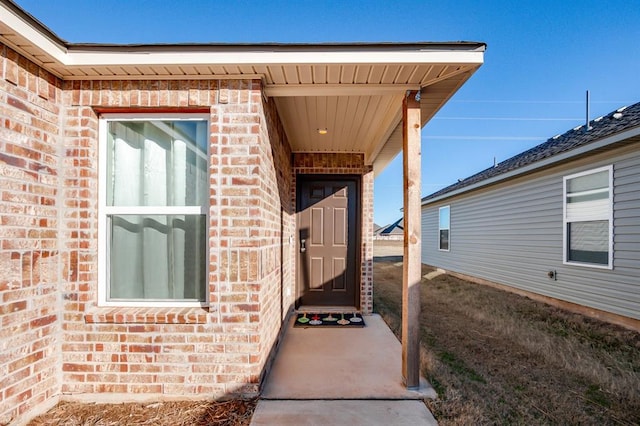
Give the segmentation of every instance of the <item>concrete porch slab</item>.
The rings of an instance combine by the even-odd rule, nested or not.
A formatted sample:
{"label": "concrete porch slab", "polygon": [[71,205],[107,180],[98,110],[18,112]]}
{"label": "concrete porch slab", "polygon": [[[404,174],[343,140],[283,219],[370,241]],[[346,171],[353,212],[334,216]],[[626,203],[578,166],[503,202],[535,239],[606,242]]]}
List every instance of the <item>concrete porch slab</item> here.
{"label": "concrete porch slab", "polygon": [[360,400],[308,401],[269,401],[261,400],[258,405],[252,419],[251,426],[277,425],[284,426],[293,425],[297,426],[334,425],[375,425],[416,426],[420,425],[431,426],[436,426],[437,422],[422,401],[384,400],[364,401]]}
{"label": "concrete porch slab", "polygon": [[365,328],[294,328],[292,319],[285,334],[271,371],[266,380],[262,394],[263,399],[301,400],[366,399],[392,400],[434,398],[436,394],[432,387],[422,378],[419,390],[407,390],[403,383],[402,377],[401,344],[379,315],[369,315],[364,317],[366,324]]}

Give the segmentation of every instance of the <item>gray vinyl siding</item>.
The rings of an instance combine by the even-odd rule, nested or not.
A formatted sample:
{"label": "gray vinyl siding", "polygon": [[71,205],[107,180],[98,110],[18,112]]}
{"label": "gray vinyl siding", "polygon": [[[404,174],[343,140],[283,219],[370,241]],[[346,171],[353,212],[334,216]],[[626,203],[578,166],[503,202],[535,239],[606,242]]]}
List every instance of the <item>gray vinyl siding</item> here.
{"label": "gray vinyl siding", "polygon": [[[562,166],[488,189],[471,192],[423,206],[422,215],[423,242],[422,259],[423,263],[551,297],[633,318],[640,319],[640,151],[636,148],[635,152],[623,151],[615,157],[603,158],[589,164],[567,163]],[[563,176],[610,164],[614,164],[614,245],[612,270],[563,264]],[[438,208],[446,205],[451,206],[450,252],[438,251]],[[548,271],[557,271],[557,281],[547,278]]]}

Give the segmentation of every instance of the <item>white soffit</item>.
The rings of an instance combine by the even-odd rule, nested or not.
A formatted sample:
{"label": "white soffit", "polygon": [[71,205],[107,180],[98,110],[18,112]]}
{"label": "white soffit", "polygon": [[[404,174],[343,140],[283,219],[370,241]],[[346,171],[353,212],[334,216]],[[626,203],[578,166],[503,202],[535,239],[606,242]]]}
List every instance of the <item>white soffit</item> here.
{"label": "white soffit", "polygon": [[[0,41],[64,80],[227,79],[259,79],[263,81],[265,95],[274,98],[293,151],[302,152],[362,152],[377,173],[401,151],[402,144],[400,128],[402,97],[410,90],[422,90],[423,124],[427,121],[483,63],[485,44],[472,42],[428,43],[272,44],[93,45],[66,43],[38,21],[9,0],[0,0]],[[321,136],[317,129],[327,129],[327,134]]]}

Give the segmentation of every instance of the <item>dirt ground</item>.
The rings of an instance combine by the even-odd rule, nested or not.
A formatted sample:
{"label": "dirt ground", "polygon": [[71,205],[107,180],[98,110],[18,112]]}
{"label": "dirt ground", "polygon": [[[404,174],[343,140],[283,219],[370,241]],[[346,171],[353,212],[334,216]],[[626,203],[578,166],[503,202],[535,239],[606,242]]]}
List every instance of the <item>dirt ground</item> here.
{"label": "dirt ground", "polygon": [[[640,424],[640,334],[548,306],[517,295],[474,284],[444,274],[431,280],[422,280],[421,353],[423,373],[438,392],[439,399],[425,402],[441,425],[522,424],[542,424],[625,425]],[[93,404],[63,403],[32,421],[29,425],[249,425],[257,400],[235,400],[226,402],[169,402],[145,404]],[[398,336],[400,327],[402,269],[400,265],[403,243],[396,242],[376,242],[374,252],[375,310],[379,312]],[[434,269],[423,266],[424,275]]]}
{"label": "dirt ground", "polygon": [[[622,328],[548,306],[514,294],[474,284],[446,275],[440,275],[432,280],[422,279],[421,356],[423,373],[438,392],[439,400],[426,402],[440,425],[499,424],[575,424],[594,425],[617,424],[640,424],[640,334]],[[399,336],[401,309],[401,268],[393,257],[378,257],[374,263],[374,307]],[[423,275],[434,269],[423,265]],[[383,256],[393,256],[392,252],[386,251]]]}

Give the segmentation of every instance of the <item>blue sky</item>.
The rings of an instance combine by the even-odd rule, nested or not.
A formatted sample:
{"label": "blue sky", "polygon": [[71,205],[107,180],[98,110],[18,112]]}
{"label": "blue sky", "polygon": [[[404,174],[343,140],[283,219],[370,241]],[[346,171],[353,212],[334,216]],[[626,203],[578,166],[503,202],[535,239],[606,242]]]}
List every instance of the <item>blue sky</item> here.
{"label": "blue sky", "polygon": [[[423,178],[422,193],[426,195],[492,165],[495,158],[500,162],[555,135],[583,123],[585,119],[585,91],[591,90],[591,119],[640,100],[640,0],[628,0],[621,2],[544,0],[518,1],[433,1],[347,0],[343,1],[125,0],[17,0],[18,4],[64,39],[73,42],[121,43],[224,42],[236,43],[281,42],[433,41],[481,41],[488,44],[484,65],[423,130],[422,163]],[[396,221],[402,205],[402,165],[400,156],[375,180],[375,221],[381,225]]]}

